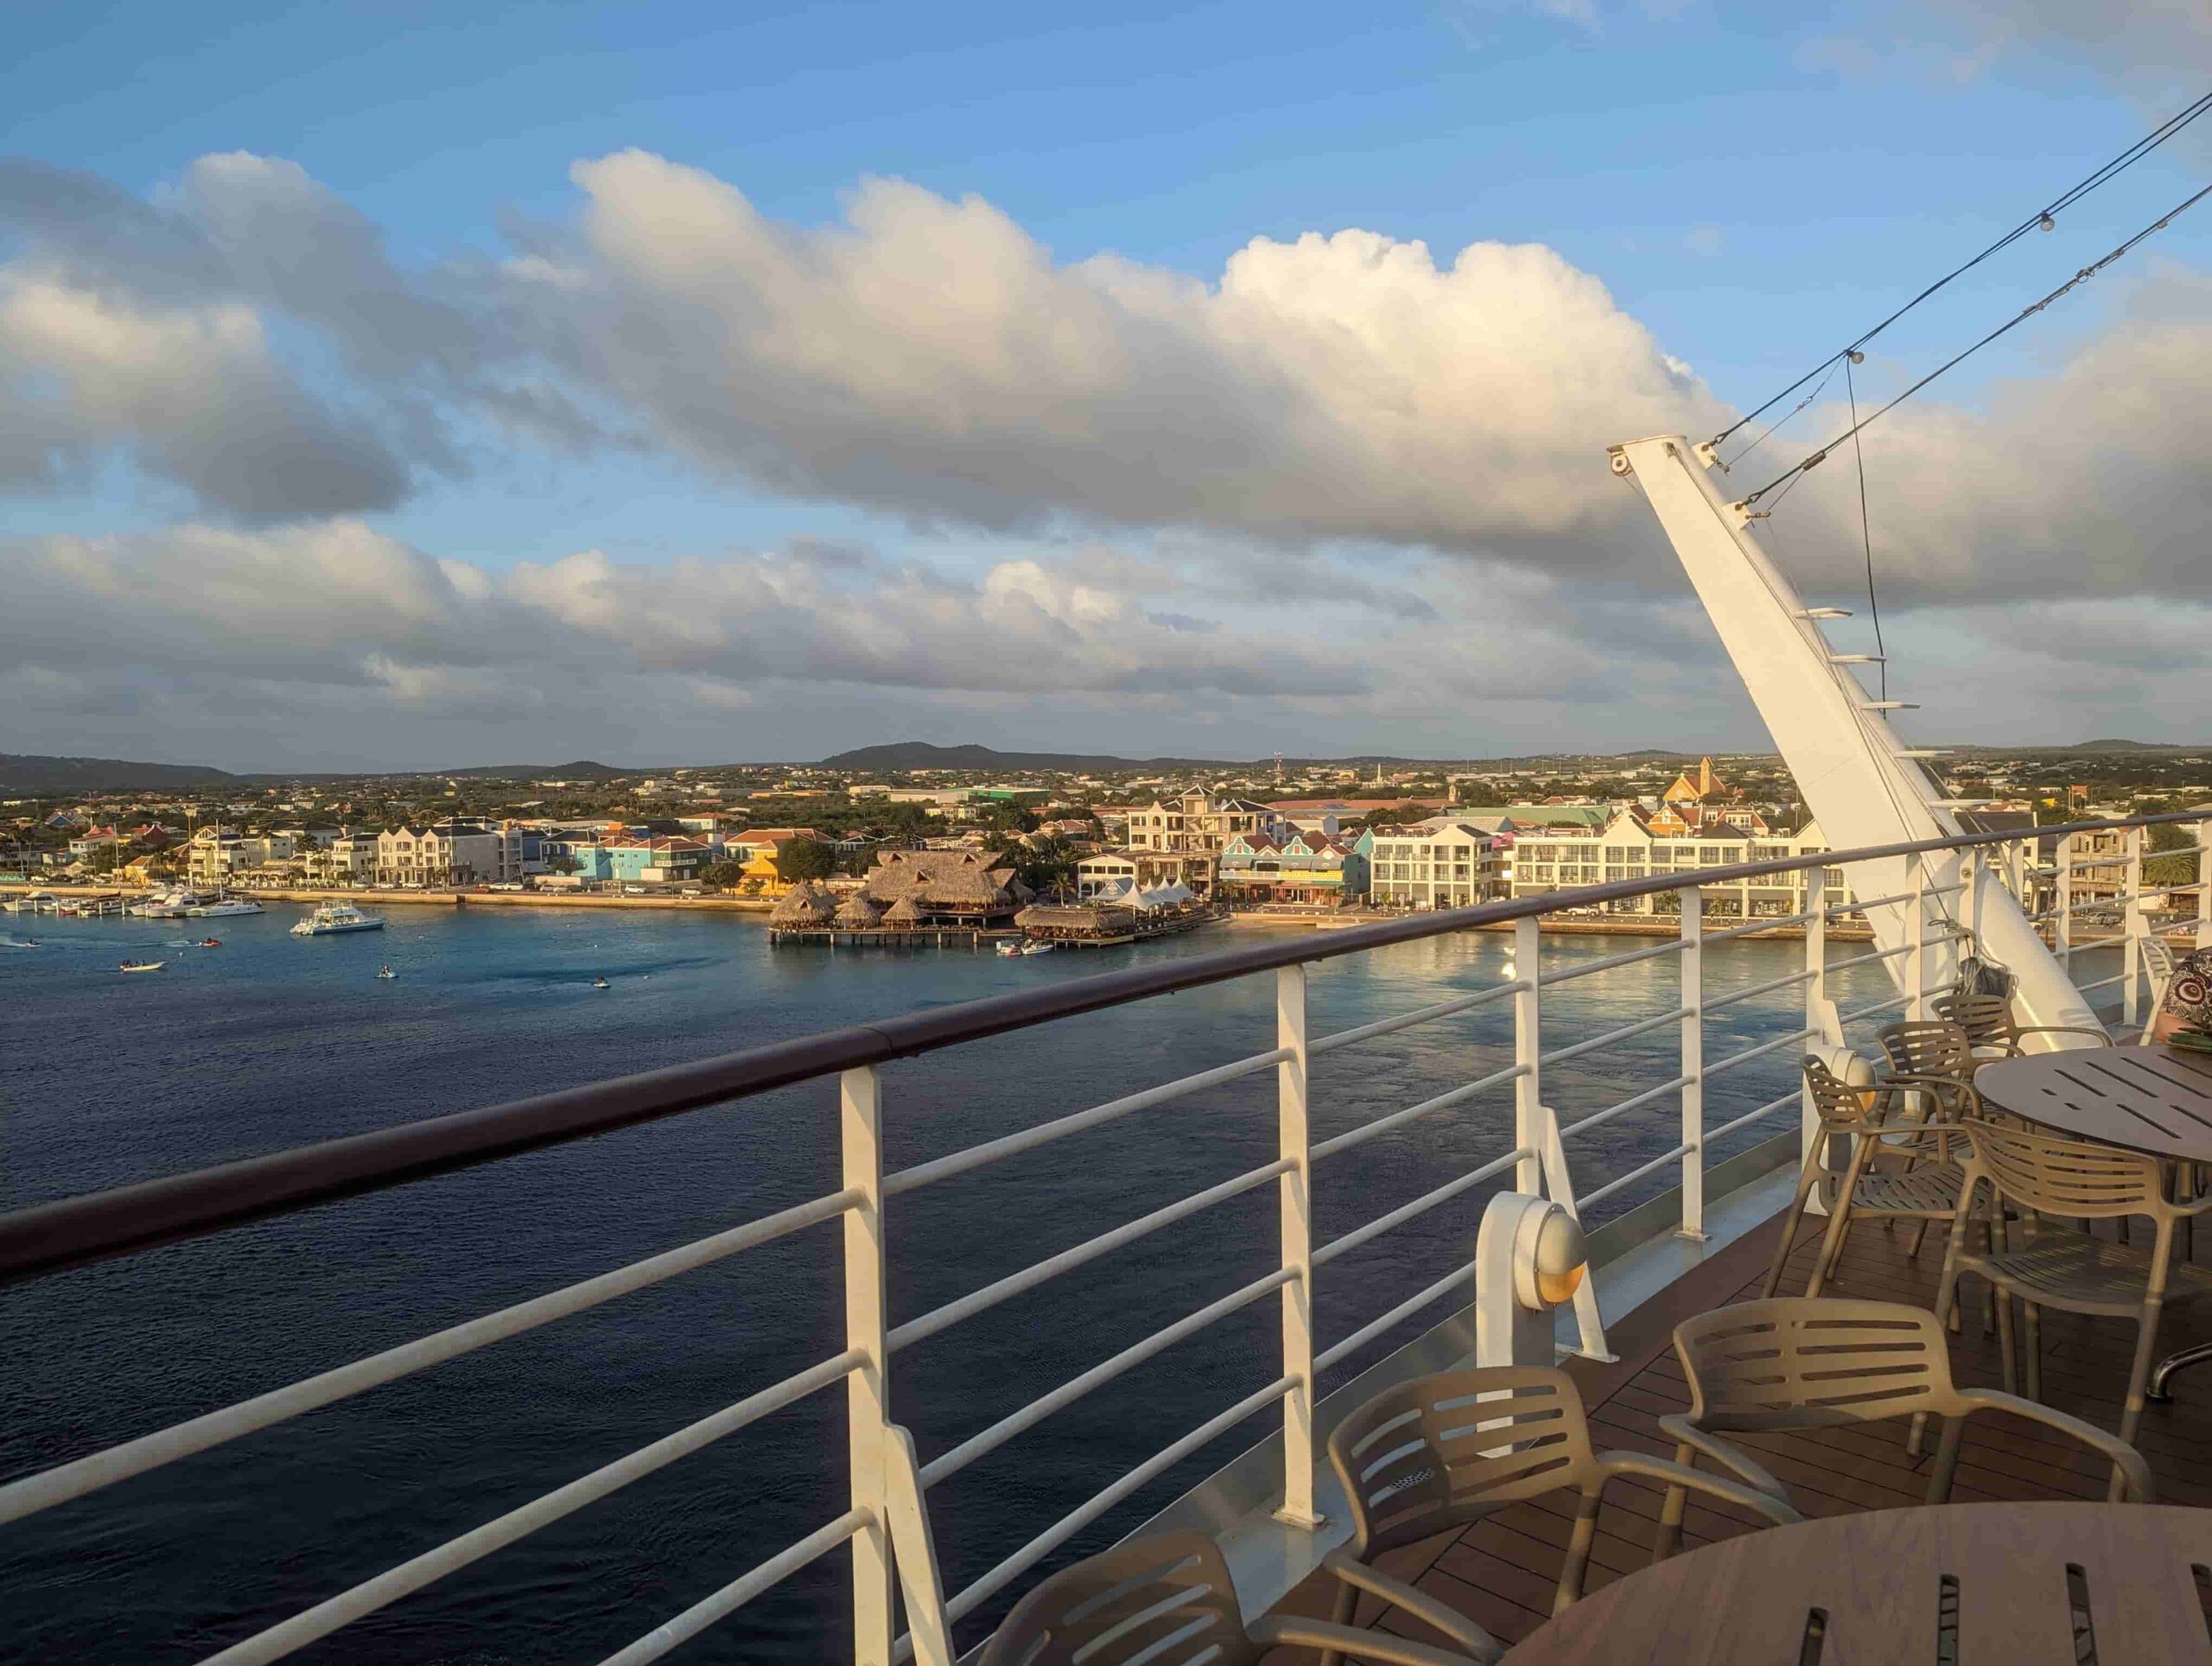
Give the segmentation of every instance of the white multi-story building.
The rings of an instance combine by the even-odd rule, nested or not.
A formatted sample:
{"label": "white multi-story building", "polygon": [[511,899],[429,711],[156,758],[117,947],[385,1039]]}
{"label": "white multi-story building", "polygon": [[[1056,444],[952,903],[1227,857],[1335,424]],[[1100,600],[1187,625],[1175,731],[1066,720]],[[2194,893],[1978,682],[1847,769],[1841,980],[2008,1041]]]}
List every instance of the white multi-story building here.
{"label": "white multi-story building", "polygon": [[378,835],[376,863],[377,880],[390,884],[429,886],[493,882],[519,879],[523,872],[521,830],[512,823],[493,827],[473,823],[452,821],[421,827],[404,826]]}
{"label": "white multi-story building", "polygon": [[1503,872],[1497,838],[1472,823],[1440,817],[1413,827],[1376,831],[1370,864],[1369,895],[1373,901],[1426,909],[1469,906],[1503,894]]}
{"label": "white multi-story building", "polygon": [[[1602,829],[1553,828],[1515,832],[1505,869],[1508,893],[1516,898],[1592,885],[1815,854],[1828,848],[1815,823],[1790,834],[1758,834],[1719,820],[1678,835],[1656,831],[1649,813],[1633,806],[1618,812]],[[1704,906],[1708,914],[1746,918],[1789,916],[1807,910],[1812,869],[1707,887]],[[1677,906],[1674,893],[1662,893],[1610,905],[1610,912],[1646,914],[1672,912]],[[1822,906],[1834,906],[1847,900],[1841,869],[1822,869]]]}
{"label": "white multi-story building", "polygon": [[343,830],[305,852],[305,873],[310,882],[339,885],[365,883],[374,879],[378,862],[379,835],[368,831]]}
{"label": "white multi-story building", "polygon": [[1192,789],[1129,812],[1127,837],[1130,849],[1140,851],[1203,853],[1217,855],[1230,839],[1240,835],[1260,835],[1281,840],[1293,830],[1282,816],[1270,806],[1248,800],[1217,798],[1205,792]]}
{"label": "white multi-story building", "polygon": [[186,851],[187,877],[195,887],[213,889],[243,881],[246,874],[289,862],[296,852],[293,838],[284,834],[242,835],[232,828],[202,828],[194,837]]}

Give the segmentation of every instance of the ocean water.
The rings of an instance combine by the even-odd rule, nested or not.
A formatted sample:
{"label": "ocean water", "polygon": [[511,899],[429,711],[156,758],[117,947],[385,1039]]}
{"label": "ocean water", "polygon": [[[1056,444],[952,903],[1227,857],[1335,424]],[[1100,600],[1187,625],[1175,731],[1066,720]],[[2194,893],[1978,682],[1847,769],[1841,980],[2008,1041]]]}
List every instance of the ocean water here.
{"label": "ocean water", "polygon": [[[257,918],[179,922],[0,918],[0,1205],[10,1207],[912,1010],[1255,940],[1228,927],[1127,948],[1007,960],[982,951],[772,949],[757,916],[392,907],[385,932],[297,940],[283,906]],[[818,1227],[0,1530],[0,1659],[195,1659],[741,1398],[842,1347],[836,1229]],[[0,1291],[0,1478],[23,1474],[836,1189],[835,1085],[817,1083]],[[347,1628],[305,1657],[353,1661],[594,1661],[747,1570],[844,1509],[842,1394],[834,1389],[785,1410]],[[1274,1156],[1274,1082],[1267,1074],[1215,1088],[896,1199],[887,1211],[894,1324]],[[897,1354],[892,1403],[925,1459],[1274,1264],[1274,1188],[1263,1186]],[[1273,1046],[1272,976],[1188,992],[895,1065],[883,1071],[887,1166],[899,1167]],[[931,1490],[930,1510],[949,1589],[962,1587],[1105,1485],[1277,1375],[1274,1304],[1262,1300],[1149,1362]],[[1509,1002],[1317,1060],[1311,1092],[1318,1140],[1510,1063]],[[1510,1148],[1510,1087],[1409,1124],[1320,1165],[1314,1191],[1323,1242]],[[1323,963],[1310,973],[1316,1035],[1481,988],[1510,974],[1511,938],[1469,933]],[[1471,1252],[1484,1186],[1332,1262],[1317,1282],[1324,1346],[1439,1276]],[[835,1552],[687,1647],[684,1660],[808,1661],[836,1657],[844,1632],[845,1552]],[[1675,962],[1666,957],[1546,990],[1544,1045],[1552,1049],[1675,1005]],[[1547,1097],[1568,1122],[1676,1072],[1672,1026],[1546,1072]],[[1666,1096],[1568,1146],[1584,1192],[1677,1142],[1677,1107]],[[1090,1526],[1051,1566],[1109,1541],[1267,1432],[1262,1414]],[[1708,1060],[1797,1023],[1796,989],[1737,1002],[1707,1021]],[[1706,951],[1708,995],[1778,977],[1801,964],[1800,944],[1735,943]],[[1794,1050],[1782,1049],[1709,1084],[1707,1117],[1715,1127],[1788,1087]],[[1444,1314],[1440,1306],[1331,1372],[1324,1391]],[[1545,968],[1621,951],[1621,939],[1546,941]],[[1863,968],[1833,981],[1840,1000],[1876,998],[1880,972]],[[1599,1220],[1670,1186],[1665,1171],[1610,1200]],[[1713,1160],[1788,1125],[1787,1113],[1719,1142]],[[963,1627],[963,1644],[1037,1576],[1029,1574]],[[125,956],[168,958],[151,976],[119,976]]]}

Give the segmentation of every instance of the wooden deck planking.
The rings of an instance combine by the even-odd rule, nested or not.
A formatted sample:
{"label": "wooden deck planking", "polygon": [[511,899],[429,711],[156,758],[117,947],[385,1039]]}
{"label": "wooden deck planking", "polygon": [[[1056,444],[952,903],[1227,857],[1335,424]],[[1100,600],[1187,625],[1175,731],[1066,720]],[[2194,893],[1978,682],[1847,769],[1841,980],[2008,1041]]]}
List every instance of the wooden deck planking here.
{"label": "wooden deck planking", "polygon": [[[1659,1415],[1688,1408],[1688,1384],[1670,1345],[1673,1326],[1687,1315],[1757,1295],[1774,1242],[1770,1230],[1755,1233],[1608,1329],[1618,1363],[1571,1362],[1591,1414],[1596,1446],[1672,1457],[1674,1445],[1656,1426]],[[1574,1499],[1564,1493],[1515,1505],[1473,1526],[1395,1553],[1382,1565],[1471,1615],[1503,1640],[1516,1641],[1546,1620],[1573,1520]],[[1738,1440],[1782,1480],[1808,1518],[1920,1504],[1929,1459],[1905,1455],[1905,1421]],[[2109,1471],[2089,1451],[2018,1418],[1984,1413],[1968,1421],[1954,1495],[1958,1503],[2103,1498]],[[2043,1399],[2104,1428],[2117,1428],[2133,1340],[2132,1324],[2046,1312],[2043,1324]],[[2212,1505],[2212,1368],[2177,1379],[2174,1404],[2147,1408],[2138,1440],[2166,1504]],[[1912,1229],[1868,1223],[1852,1232],[1831,1288],[1840,1295],[1932,1305],[1942,1262],[1942,1230],[1931,1232],[1919,1258],[1906,1256]],[[1592,1591],[1648,1565],[1662,1494],[1656,1486],[1625,1479],[1608,1490],[1586,1585]],[[1953,1339],[1954,1371],[1962,1385],[2002,1385],[1997,1339],[1983,1333],[1984,1287],[1969,1280],[1962,1332]],[[1757,1518],[1691,1497],[1682,1538],[1686,1548],[1755,1529]],[[2160,1332],[2161,1354],[2212,1337],[2212,1306],[2168,1310]],[[1808,1221],[1793,1248],[1782,1292],[1802,1292],[1817,1247],[1819,1221]],[[1284,1600],[1282,1610],[1325,1614],[1335,1593],[1332,1578],[1317,1574]],[[1363,1598],[1357,1623],[1435,1640],[1421,1625]],[[1312,1650],[1276,1650],[1268,1666],[1303,1666]]]}

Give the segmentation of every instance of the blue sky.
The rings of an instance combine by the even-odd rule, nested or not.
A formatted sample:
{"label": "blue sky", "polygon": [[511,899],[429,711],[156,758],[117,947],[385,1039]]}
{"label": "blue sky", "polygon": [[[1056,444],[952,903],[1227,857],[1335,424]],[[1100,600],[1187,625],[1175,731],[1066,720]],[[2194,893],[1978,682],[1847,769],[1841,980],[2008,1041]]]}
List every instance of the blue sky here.
{"label": "blue sky", "polygon": [[[1557,745],[1751,744],[1758,728],[1685,611],[1660,546],[1559,490],[1510,514],[1519,476],[1603,448],[1609,409],[1742,410],[2212,81],[2212,35],[2153,5],[2141,30],[2076,41],[2056,0],[1753,5],[1471,2],[1402,8],[1128,7],[1071,23],[1025,8],[513,6],[48,7],[15,19],[0,83],[11,149],[33,169],[0,232],[22,337],[0,367],[45,461],[18,469],[0,561],[31,570],[42,620],[115,602],[134,663],[22,644],[0,747],[334,767],[603,752],[663,761],[796,756],[906,734],[1131,751],[1372,748],[1470,755]],[[1999,525],[1997,549],[1897,553],[1944,734],[2003,740],[2158,725],[2073,661],[2052,671],[2050,701],[1993,715],[1986,694],[2016,623],[1987,603],[2063,585],[2056,548],[1992,584],[1974,563],[2006,558],[2020,493],[1977,503],[1946,464],[2018,437],[1961,427],[2004,422],[2159,332],[2195,331],[2209,218],[1958,376],[1886,510],[1904,527]],[[955,329],[1007,264],[1080,277],[1101,257],[1154,284],[1220,285],[1238,251],[1357,229],[1449,264],[1469,244],[1551,250],[1441,299],[1421,340],[1383,340],[1429,290],[1363,297],[1353,258],[1274,262],[1265,319],[1183,302],[1175,327],[1230,366],[1174,397],[1180,349],[1106,373],[1158,321],[1098,324],[1083,292],[1056,323],[1050,283],[972,347],[981,359],[1077,334],[1084,372],[1025,416],[965,384],[967,346],[948,334],[934,396],[900,388],[903,331]],[[1497,353],[1498,386],[1560,389],[1527,424],[1471,423],[1464,439],[1484,506],[1355,509],[1320,480],[1312,506],[1278,511],[1313,474],[1307,408],[1386,485],[1407,444],[1364,434],[1360,410],[1427,399],[1465,352]],[[2161,154],[1885,338],[1863,391],[1893,389],[2193,189],[2212,152],[2190,142]],[[349,594],[361,652],[333,619],[150,614],[149,588],[252,595],[244,572],[321,574],[366,551],[391,585],[448,586],[396,626]],[[358,230],[401,310],[327,311],[237,232],[247,213]],[[398,339],[434,300],[484,338],[545,303],[513,265],[543,252],[608,309],[530,317],[494,350]],[[1132,451],[1159,410],[1184,411],[1221,455],[1156,492]],[[851,293],[818,310],[793,289],[835,263],[871,202],[894,217]],[[276,469],[383,468],[388,486],[358,495],[237,481],[263,449]],[[967,601],[999,630],[887,644],[871,606],[948,618]],[[769,231],[695,238],[690,181],[728,188]],[[2170,585],[2179,526],[2132,536],[2121,598]],[[151,393],[115,368],[127,313],[137,355],[186,341],[175,375]],[[667,394],[670,351],[682,372],[765,315],[773,321],[706,385]],[[591,550],[613,564],[524,602],[506,583]],[[513,414],[523,386],[590,420],[556,442]],[[1339,587],[1389,590],[1357,606],[1263,577],[1318,563]],[[145,226],[93,221],[130,200],[186,235],[118,257]],[[1428,435],[1399,498],[1430,502],[1452,448]],[[1090,436],[1046,456],[1019,442],[1040,410]],[[1335,307],[1368,345],[1359,364],[1320,366]],[[181,438],[180,386],[240,378]],[[290,466],[252,423],[327,429]],[[919,251],[936,271],[925,300],[880,298]],[[571,168],[634,150],[673,167],[607,169],[586,186]],[[788,646],[817,614],[843,633],[813,660]],[[101,181],[108,208],[63,207],[59,177]],[[1445,701],[1406,700],[1406,659],[1445,679]],[[952,209],[972,196],[1031,253]],[[1007,671],[963,678],[1011,630]],[[918,187],[920,207],[869,192],[871,179]],[[684,274],[719,258],[728,278],[694,291]],[[335,455],[374,429],[371,461]],[[257,158],[216,178],[197,161]]]}

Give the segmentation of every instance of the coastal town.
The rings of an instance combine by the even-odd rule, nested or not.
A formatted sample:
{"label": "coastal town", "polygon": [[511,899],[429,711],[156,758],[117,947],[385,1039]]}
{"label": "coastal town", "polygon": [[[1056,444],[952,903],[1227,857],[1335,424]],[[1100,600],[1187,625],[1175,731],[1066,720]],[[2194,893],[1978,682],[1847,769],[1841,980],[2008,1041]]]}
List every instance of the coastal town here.
{"label": "coastal town", "polygon": [[[778,942],[859,944],[1011,939],[1030,947],[1109,945],[1220,921],[1319,926],[1820,852],[1827,846],[1777,759],[1751,754],[1519,759],[1450,766],[1403,761],[1109,767],[976,768],[931,764],[895,747],[810,766],[735,766],[631,773],[594,764],[434,776],[276,781],[239,777],[150,791],[133,785],[15,792],[0,803],[0,903],[119,913],[150,896],[239,909],[255,900],[321,901],[372,893],[379,901],[715,907],[766,913]],[[2164,750],[2114,746],[2067,753],[1974,756],[1954,772],[1961,822],[1974,830],[2022,830],[2069,820],[2182,810],[2212,800],[2212,760]],[[1718,918],[1783,919],[1847,901],[1839,871],[1810,870],[1708,889],[1706,909]],[[1585,929],[1655,929],[1670,912],[1670,892],[1589,910]],[[2093,865],[2075,871],[2083,904],[2119,887]],[[2160,878],[2158,851],[2188,841],[2164,829],[2148,871]],[[2190,883],[2194,858],[2177,857],[2168,879]]]}

